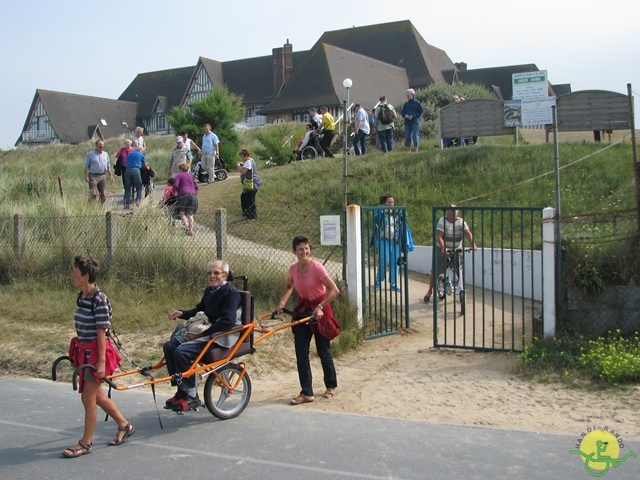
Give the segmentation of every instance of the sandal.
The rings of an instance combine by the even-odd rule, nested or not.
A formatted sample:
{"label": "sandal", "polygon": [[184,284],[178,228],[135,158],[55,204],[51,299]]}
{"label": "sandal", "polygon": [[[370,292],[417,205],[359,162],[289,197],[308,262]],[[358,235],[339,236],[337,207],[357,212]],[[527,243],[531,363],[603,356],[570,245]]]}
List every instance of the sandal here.
{"label": "sandal", "polygon": [[297,405],[305,403],[309,403],[314,402],[314,398],[313,396],[309,396],[302,394],[298,395],[298,396],[291,399],[290,402],[291,405]]}
{"label": "sandal", "polygon": [[134,434],[136,429],[129,423],[124,427],[118,427],[118,431],[115,438],[107,443],[109,444],[107,445],[114,446],[124,443],[125,439]]}
{"label": "sandal", "polygon": [[335,389],[333,388],[329,388],[324,392],[323,397],[329,399],[334,397],[335,395]]}
{"label": "sandal", "polygon": [[86,444],[79,439],[77,446],[73,447],[67,449],[62,452],[62,455],[67,458],[73,458],[92,453],[93,452],[92,443]]}

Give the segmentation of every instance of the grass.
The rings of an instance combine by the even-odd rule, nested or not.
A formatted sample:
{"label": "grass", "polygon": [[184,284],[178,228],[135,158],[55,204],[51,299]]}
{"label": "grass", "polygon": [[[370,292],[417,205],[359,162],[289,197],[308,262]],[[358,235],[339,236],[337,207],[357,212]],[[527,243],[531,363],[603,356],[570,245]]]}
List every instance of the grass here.
{"label": "grass", "polygon": [[[462,206],[547,206],[555,204],[554,168],[553,145],[542,143],[541,131],[523,131],[521,145],[513,147],[511,138],[480,138],[480,146],[445,150],[433,149],[434,141],[423,141],[423,149],[418,153],[395,152],[385,155],[375,151],[362,157],[347,160],[349,203],[376,205],[381,194],[392,193],[408,210],[410,224],[416,244],[431,244],[432,207],[454,202]],[[8,279],[0,287],[0,324],[3,330],[3,349],[0,355],[0,367],[5,374],[48,377],[52,360],[65,352],[73,332],[72,314],[75,308],[75,295],[65,265],[52,264],[44,270],[41,265],[31,265],[33,276],[19,281]],[[114,325],[133,357],[144,361],[155,358],[172,327],[165,313],[171,309],[190,307],[199,299],[205,280],[188,272],[199,268],[185,259],[155,258],[151,263],[141,255],[140,259],[98,281],[114,305]],[[342,213],[343,198],[343,158],[309,161],[274,167],[257,158],[259,171],[265,183],[258,196],[259,222],[230,224],[230,234],[287,250],[294,234],[307,233],[317,242],[319,215]],[[77,146],[59,145],[0,153],[0,218],[19,214],[42,217],[93,215],[106,212],[106,207],[86,204],[87,187],[82,174],[83,159],[93,145],[88,143]],[[635,207],[635,193],[630,142],[605,149],[588,138],[568,134],[560,146],[562,207],[564,216]],[[220,206],[227,209],[231,217],[240,218],[240,183],[234,174],[227,181],[202,189],[199,195],[200,211],[209,213]],[[257,296],[256,311],[268,311],[278,300],[285,272],[277,278],[253,278],[251,289]],[[148,139],[147,159],[157,172],[156,183],[164,184],[173,137]],[[260,362],[274,368],[295,368],[290,355],[283,357],[283,343],[292,343],[286,335],[261,343]],[[334,347],[336,354],[353,348],[361,341],[361,333],[349,319]],[[337,318],[354,319],[344,295],[335,302]],[[254,129],[241,133],[242,146],[254,151],[258,145]],[[173,276],[158,275],[152,263],[175,265]],[[105,149],[113,155],[122,142],[108,139]],[[120,178],[107,188],[115,194],[122,191]],[[543,366],[532,361],[530,367],[545,371]],[[143,276],[137,271],[151,264]],[[231,167],[237,160],[225,159]],[[199,222],[213,216],[204,214]],[[329,255],[328,249],[317,254]]]}

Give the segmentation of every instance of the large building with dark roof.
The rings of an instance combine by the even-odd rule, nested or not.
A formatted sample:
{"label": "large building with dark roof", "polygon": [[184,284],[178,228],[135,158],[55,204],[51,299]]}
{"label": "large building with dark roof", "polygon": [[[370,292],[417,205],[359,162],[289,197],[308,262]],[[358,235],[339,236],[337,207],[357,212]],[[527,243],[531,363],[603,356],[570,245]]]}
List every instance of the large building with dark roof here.
{"label": "large building with dark roof", "polygon": [[[118,136],[138,126],[143,126],[147,134],[167,135],[174,133],[165,118],[174,107],[187,106],[203,98],[216,86],[226,86],[229,91],[242,97],[246,109],[245,122],[250,125],[259,125],[271,122],[308,121],[308,108],[324,106],[338,119],[342,114],[343,102],[348,95],[351,104],[359,103],[366,108],[374,108],[380,96],[385,95],[390,103],[397,105],[405,100],[405,91],[409,88],[419,89],[433,84],[478,83],[487,87],[497,99],[509,99],[511,94],[511,74],[538,70],[534,64],[467,70],[464,63],[454,64],[444,50],[428,44],[409,20],[325,32],[309,51],[294,52],[289,40],[281,47],[273,48],[271,55],[223,62],[201,57],[194,66],[138,74],[117,100],[37,90],[21,135],[16,144],[73,143]],[[352,86],[347,93],[342,82],[347,78],[352,79]]]}

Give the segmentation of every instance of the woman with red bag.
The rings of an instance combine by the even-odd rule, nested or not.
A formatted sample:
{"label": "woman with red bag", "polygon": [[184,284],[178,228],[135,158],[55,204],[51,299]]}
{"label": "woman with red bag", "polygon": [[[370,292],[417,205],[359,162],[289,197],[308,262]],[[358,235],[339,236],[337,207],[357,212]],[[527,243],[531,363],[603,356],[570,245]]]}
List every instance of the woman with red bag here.
{"label": "woman with red bag", "polygon": [[113,400],[104,393],[101,385],[102,379],[110,375],[115,369],[119,361],[119,356],[111,344],[106,333],[111,325],[111,306],[105,294],[100,291],[96,284],[99,268],[98,262],[90,256],[76,256],[74,260],[72,278],[76,287],[80,288],[77,301],[77,308],[74,318],[77,335],[72,344],[76,351],[70,351],[70,358],[74,358],[74,366],[90,364],[95,366],[95,372],[84,369],[80,375],[80,391],[85,412],[84,433],[76,445],[63,451],[62,455],[70,459],[94,452],[92,442],[97,420],[97,407],[99,406],[118,424],[118,430],[114,439],[107,443],[112,446],[120,445],[136,431],[121,413]]}
{"label": "woman with red bag", "polygon": [[[299,260],[289,267],[288,281],[276,310],[280,314],[295,287],[298,298],[298,302],[294,310],[295,318],[304,318],[313,314],[317,320],[323,317],[335,321],[330,303],[338,296],[339,290],[337,286],[321,263],[311,258],[311,247],[309,239],[305,234],[294,237],[292,244],[293,252]],[[293,327],[294,340],[298,372],[301,390],[299,395],[291,399],[290,404],[294,405],[313,402],[314,398],[312,383],[312,375],[309,358],[309,353],[311,337],[315,338],[316,349],[322,365],[326,390],[323,395],[326,398],[333,398],[337,384],[336,372],[330,349],[330,339],[324,336],[311,323],[307,322]]]}

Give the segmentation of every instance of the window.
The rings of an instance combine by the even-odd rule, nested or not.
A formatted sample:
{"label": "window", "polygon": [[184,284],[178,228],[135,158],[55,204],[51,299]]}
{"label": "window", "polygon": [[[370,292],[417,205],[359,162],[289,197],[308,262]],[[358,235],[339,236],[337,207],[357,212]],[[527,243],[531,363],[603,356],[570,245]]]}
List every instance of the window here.
{"label": "window", "polygon": [[108,126],[107,121],[103,118],[101,118],[100,121],[103,126]]}
{"label": "window", "polygon": [[164,130],[166,127],[166,122],[165,115],[163,114],[159,114],[158,117],[158,130]]}

